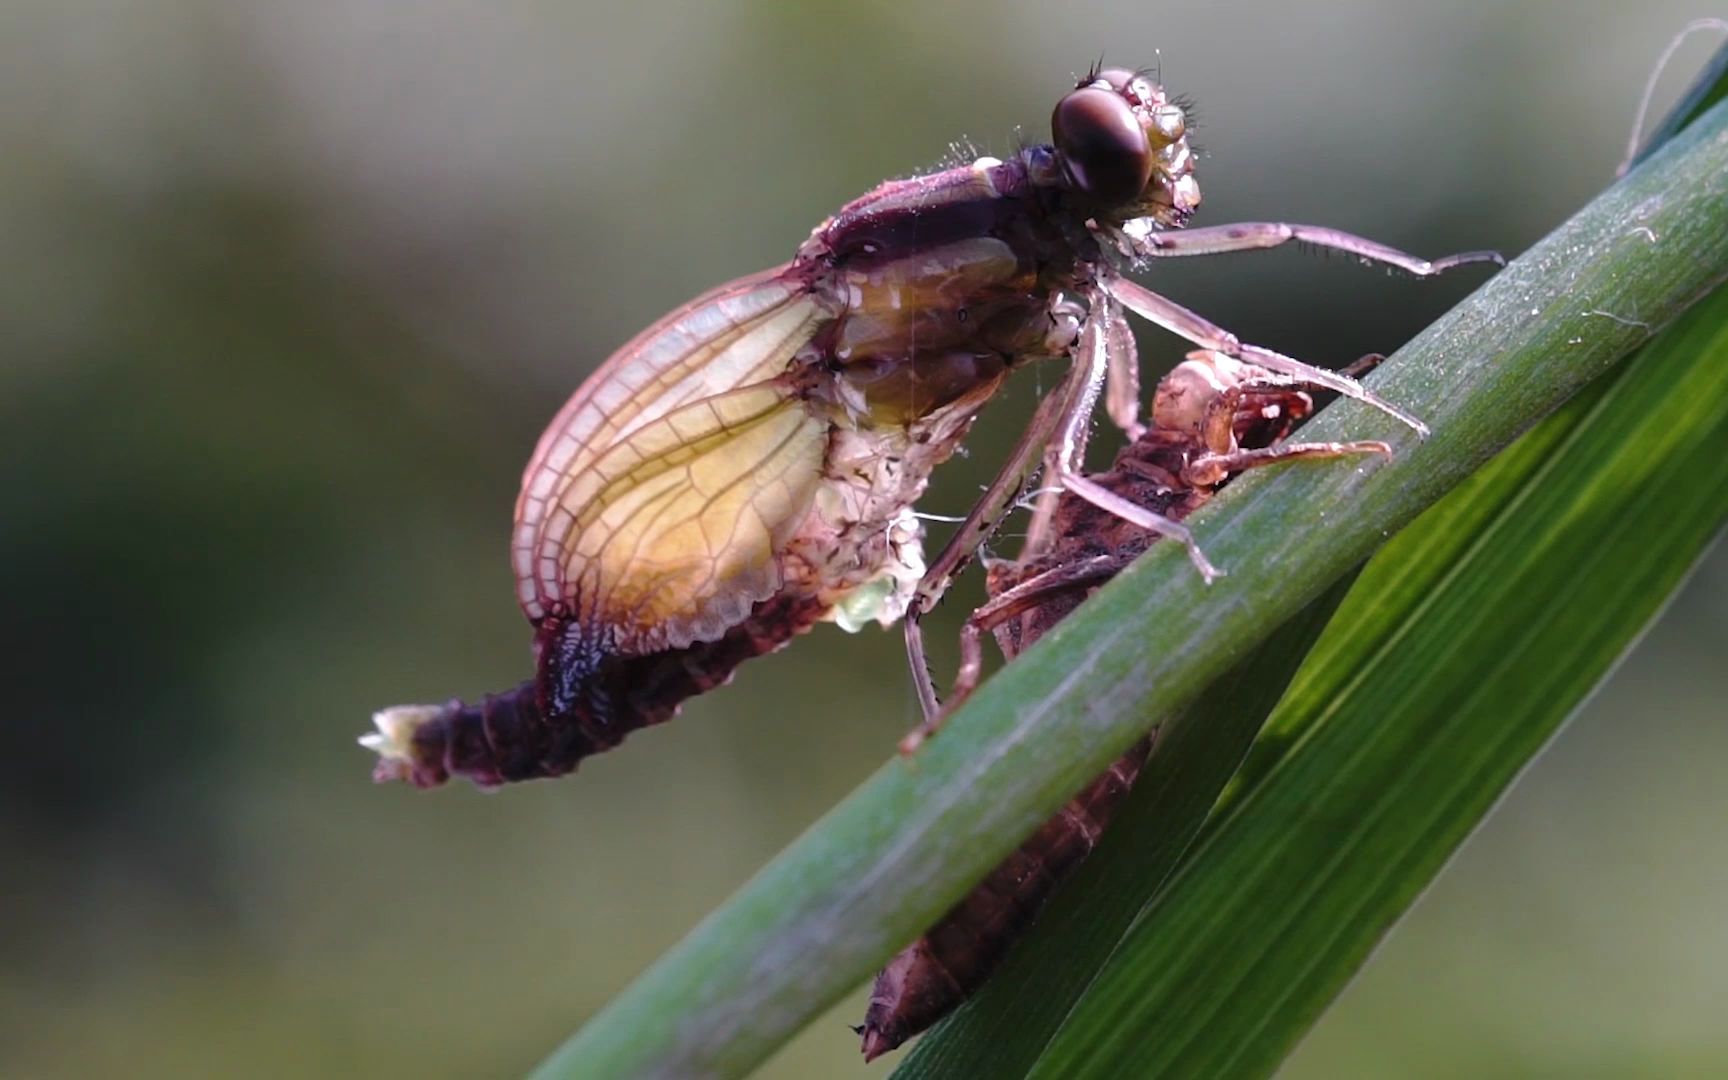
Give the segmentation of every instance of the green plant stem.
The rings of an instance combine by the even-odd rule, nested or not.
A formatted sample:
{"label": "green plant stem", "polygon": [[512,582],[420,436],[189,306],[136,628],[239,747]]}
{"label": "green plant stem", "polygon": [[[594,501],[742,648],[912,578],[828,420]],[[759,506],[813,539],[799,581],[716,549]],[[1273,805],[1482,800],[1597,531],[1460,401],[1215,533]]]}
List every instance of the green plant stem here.
{"label": "green plant stem", "polygon": [[1207,826],[1206,835],[1123,934],[1036,1061],[991,1074],[1113,1078],[1129,1066],[1147,1075],[1254,1076],[1270,1074],[1523,767],[1652,621],[1728,517],[1728,288],[1719,288],[1640,353],[1591,386],[1395,538],[1367,567],[1274,713],[1257,748],[1270,751],[1267,771]]}
{"label": "green plant stem", "polygon": [[1720,104],[1421,335],[1386,365],[1374,388],[1427,419],[1435,434],[1420,444],[1360,407],[1329,408],[1304,434],[1314,439],[1391,438],[1398,452],[1385,462],[1291,467],[1236,483],[1194,523],[1201,543],[1230,576],[1207,588],[1174,545],[1155,545],[1148,555],[983,688],[913,760],[890,762],[789,847],[562,1047],[540,1070],[541,1077],[743,1075],[932,921],[1042,820],[1149,727],[1179,709],[1321,591],[1517,435],[1639,345],[1728,273],[1728,104]]}

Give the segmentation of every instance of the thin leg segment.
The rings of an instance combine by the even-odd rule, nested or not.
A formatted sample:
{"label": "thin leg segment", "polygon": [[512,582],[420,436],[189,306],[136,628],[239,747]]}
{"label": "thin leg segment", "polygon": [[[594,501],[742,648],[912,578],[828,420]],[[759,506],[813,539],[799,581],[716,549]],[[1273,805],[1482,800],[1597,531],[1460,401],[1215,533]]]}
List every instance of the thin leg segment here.
{"label": "thin leg segment", "polygon": [[1297,459],[1325,459],[1368,454],[1391,456],[1391,445],[1380,441],[1353,441],[1347,442],[1303,443],[1238,450],[1220,454],[1210,454],[1194,459],[1189,468],[1205,477],[1234,475],[1259,467]]}
{"label": "thin leg segment", "polygon": [[928,658],[922,638],[921,617],[915,606],[908,609],[903,622],[904,639],[907,651],[908,661],[919,703],[921,720],[913,731],[933,731],[940,722],[942,709],[936,693]]}
{"label": "thin leg segment", "polygon": [[1026,480],[1068,414],[1078,408],[1088,413],[1097,396],[1097,387],[1089,384],[1090,373],[1081,371],[1078,364],[1072,364],[1056,387],[1044,397],[1006,462],[920,580],[904,618],[903,627],[909,662],[925,725],[941,712],[923,644],[920,622],[923,615],[932,610],[977,549],[988,538],[1019,495]]}
{"label": "thin leg segment", "polygon": [[[1110,296],[1100,287],[1091,288],[1087,298],[1087,310],[1093,314],[1086,321],[1074,351],[1074,361],[1059,387],[1043,400],[1009,460],[921,580],[905,618],[904,629],[908,658],[926,726],[942,713],[922,641],[920,618],[935,606],[954,576],[988,535],[1014,499],[1039,452],[1047,446],[1054,487],[1069,491],[1144,530],[1182,542],[1207,583],[1222,575],[1202,554],[1188,529],[1108,491],[1082,474],[1090,419],[1102,393],[1110,369]],[[1054,508],[1054,494],[1041,499],[1040,507]]]}
{"label": "thin leg segment", "polygon": [[[1089,320],[1077,345],[1076,372],[1091,388],[1090,396],[1080,395],[1079,407],[1064,416],[1053,446],[1055,485],[1133,525],[1183,544],[1207,584],[1224,575],[1204,555],[1186,526],[1159,515],[1104,488],[1083,474],[1086,433],[1092,407],[1108,369],[1108,329],[1105,320]],[[1092,309],[1103,310],[1105,297],[1097,295]],[[1133,301],[1121,298],[1131,310],[1138,310]]]}
{"label": "thin leg segment", "polygon": [[985,635],[1012,619],[1062,594],[1091,587],[1104,581],[1122,569],[1130,559],[1120,555],[1111,554],[1092,557],[1077,563],[1058,566],[1001,593],[976,610],[962,627],[960,638],[961,661],[946,708],[926,715],[924,720],[903,737],[898,747],[901,754],[911,754],[938,730],[946,716],[966,700],[982,679]]}
{"label": "thin leg segment", "polygon": [[1417,277],[1433,276],[1462,265],[1486,263],[1504,267],[1505,259],[1495,251],[1475,251],[1451,255],[1430,261],[1351,233],[1327,227],[1275,222],[1247,222],[1181,230],[1134,230],[1129,233],[1135,254],[1150,257],[1185,257],[1274,248],[1293,241],[1349,254],[1366,265],[1386,265]]}
{"label": "thin leg segment", "polygon": [[1386,358],[1385,354],[1375,353],[1367,353],[1350,363],[1336,370],[1338,374],[1355,379],[1359,379],[1378,367]]}
{"label": "thin leg segment", "polygon": [[1074,407],[1073,396],[1085,389],[1076,385],[1081,373],[1072,365],[1057,386],[1044,397],[1002,468],[935,559],[930,564],[915,591],[909,614],[923,615],[933,609],[953,579],[971,559],[977,547],[993,533],[998,522],[1012,508],[1034,466],[1055,434],[1066,411]]}
{"label": "thin leg segment", "polygon": [[1234,335],[1194,312],[1126,278],[1118,276],[1108,280],[1105,287],[1114,298],[1143,318],[1193,343],[1236,359],[1305,381],[1373,406],[1404,423],[1424,438],[1428,433],[1428,427],[1412,414],[1371,392],[1352,379],[1333,371],[1313,366],[1263,347],[1243,343]]}

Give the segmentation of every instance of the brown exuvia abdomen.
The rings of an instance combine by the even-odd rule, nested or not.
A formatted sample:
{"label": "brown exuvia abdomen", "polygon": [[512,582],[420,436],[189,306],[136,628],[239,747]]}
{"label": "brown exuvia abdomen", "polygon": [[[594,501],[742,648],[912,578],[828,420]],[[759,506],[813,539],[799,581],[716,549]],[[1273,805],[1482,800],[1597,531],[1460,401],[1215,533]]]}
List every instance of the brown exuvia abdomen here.
{"label": "brown exuvia abdomen", "polygon": [[861,1032],[866,1060],[875,1059],[931,1025],[979,988],[1042,909],[1056,887],[1072,873],[1091,850],[1134,783],[1151,750],[1154,736],[1143,738],[1067,804],[911,946],[899,953],[878,976]]}

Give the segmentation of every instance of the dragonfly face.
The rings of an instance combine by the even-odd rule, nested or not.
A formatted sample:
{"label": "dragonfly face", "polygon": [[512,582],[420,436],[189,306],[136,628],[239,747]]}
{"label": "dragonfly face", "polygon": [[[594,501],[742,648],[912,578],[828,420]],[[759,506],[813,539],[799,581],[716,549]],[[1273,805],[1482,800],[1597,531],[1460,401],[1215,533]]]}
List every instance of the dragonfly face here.
{"label": "dragonfly face", "polygon": [[[672,312],[621,348],[579,388],[549,425],[524,473],[511,548],[519,603],[535,629],[536,677],[497,699],[383,710],[365,743],[383,755],[377,776],[431,786],[456,773],[485,784],[559,774],[636,728],[672,716],[682,699],[724,681],[742,660],[777,648],[818,621],[892,623],[910,610],[909,644],[917,651],[916,621],[990,530],[1048,445],[1053,478],[1088,491],[1077,467],[1090,412],[1106,374],[1129,381],[1133,366],[1124,306],[1205,346],[1250,363],[1307,366],[1249,345],[1120,276],[1123,260],[1271,245],[1293,237],[1336,246],[1422,274],[1442,268],[1353,237],[1302,226],[1256,226],[1185,249],[1165,240],[1200,203],[1182,110],[1144,75],[1112,69],[1090,73],[1054,109],[1053,143],[879,186],[817,227],[788,264],[721,287]],[[913,503],[1014,368],[1050,358],[1072,358],[1071,369],[987,494],[939,559],[926,570]],[[1205,573],[1213,572],[1181,527],[1104,495],[1099,497],[1136,524],[1183,539]],[[1373,401],[1350,380],[1334,378],[1329,387]],[[935,715],[934,689],[919,678],[926,715]],[[1133,403],[1116,421],[1134,431]],[[1265,228],[1307,230],[1269,237]]]}

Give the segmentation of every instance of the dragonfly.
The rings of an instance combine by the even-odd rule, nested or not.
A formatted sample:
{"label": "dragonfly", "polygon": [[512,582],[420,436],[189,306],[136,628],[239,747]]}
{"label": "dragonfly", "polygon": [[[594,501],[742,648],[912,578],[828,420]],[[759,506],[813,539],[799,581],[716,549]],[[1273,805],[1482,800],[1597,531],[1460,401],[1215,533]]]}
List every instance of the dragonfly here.
{"label": "dragonfly", "polygon": [[[1141,431],[1136,349],[1128,312],[1228,359],[1305,381],[1382,410],[1424,435],[1422,421],[1348,377],[1248,342],[1127,276],[1161,259],[1266,249],[1297,242],[1423,278],[1501,257],[1476,251],[1430,261],[1337,229],[1272,221],[1186,228],[1201,201],[1185,111],[1148,72],[1093,68],[1057,101],[1048,142],[879,185],[817,226],[787,264],[724,285],[671,312],[621,347],[580,386],[546,428],[524,471],[510,548],[518,603],[533,628],[534,676],[500,695],[380,710],[362,743],[379,754],[374,777],[432,787],[458,775],[484,786],[562,775],[637,729],[672,717],[686,699],[725,683],[742,661],[776,650],[819,623],[902,625],[926,734],[942,711],[924,654],[920,622],[1016,502],[1032,475],[1142,530],[1180,542],[1208,582],[1219,575],[1186,527],[1087,478],[1081,463],[1096,408],[1130,436]],[[984,407],[1016,371],[1049,361],[1066,364],[992,482],[933,560],[923,554],[923,524],[912,510],[934,470],[953,454]]]}
{"label": "dragonfly", "polygon": [[[864,1023],[857,1030],[867,1062],[888,1052],[941,1019],[981,987],[1038,915],[1055,890],[1088,856],[1130,792],[1154,747],[1156,731],[1142,738],[1075,796],[919,938],[893,958],[876,978]],[[1390,444],[1379,441],[1289,443],[1282,441],[1312,412],[1314,383],[1257,369],[1216,352],[1195,351],[1160,381],[1154,393],[1150,426],[1119,454],[1110,470],[1090,477],[1099,486],[1164,519],[1180,522],[1209,501],[1223,485],[1245,471],[1285,461],[1391,454]],[[1161,537],[1070,491],[1036,509],[1021,556],[986,562],[987,600],[961,627],[961,669],[953,684],[949,709],[956,707],[981,681],[987,637],[1010,663]],[[1384,358],[1374,353],[1352,364],[1351,371],[1367,371]]]}

